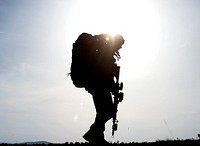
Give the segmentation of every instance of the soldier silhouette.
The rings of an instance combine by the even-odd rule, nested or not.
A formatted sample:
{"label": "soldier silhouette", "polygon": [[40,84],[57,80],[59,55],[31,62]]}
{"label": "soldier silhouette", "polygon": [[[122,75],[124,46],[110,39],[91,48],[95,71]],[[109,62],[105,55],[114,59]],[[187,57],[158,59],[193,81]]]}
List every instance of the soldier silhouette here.
{"label": "soldier silhouette", "polygon": [[120,58],[119,52],[118,52],[121,47],[124,43],[124,38],[120,35],[111,36],[107,34],[102,34],[93,36],[87,33],[82,33],[73,45],[72,55],[71,74],[71,78],[75,86],[79,88],[83,88],[91,94],[93,99],[94,104],[96,111],[96,116],[94,122],[90,127],[88,131],[83,135],[83,138],[90,143],[106,144],[107,142],[104,137],[105,126],[106,122],[112,118],[113,114],[117,112],[113,105],[112,93],[118,88],[116,81],[117,67],[116,60]]}

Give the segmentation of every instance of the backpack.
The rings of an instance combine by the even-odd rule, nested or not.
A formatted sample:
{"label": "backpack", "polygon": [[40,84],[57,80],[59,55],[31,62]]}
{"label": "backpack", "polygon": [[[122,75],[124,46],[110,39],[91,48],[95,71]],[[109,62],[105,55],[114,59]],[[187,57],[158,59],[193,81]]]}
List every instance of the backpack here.
{"label": "backpack", "polygon": [[87,77],[88,71],[87,62],[87,57],[89,57],[89,50],[91,47],[91,43],[92,35],[86,33],[82,33],[75,42],[76,43],[73,43],[72,53],[72,57],[71,68],[70,67],[71,72],[70,73],[71,79],[73,83],[76,87],[81,88],[85,87],[85,83],[87,82]]}
{"label": "backpack", "polygon": [[119,59],[119,55],[118,51],[121,47],[121,46],[124,42],[123,38],[119,38],[121,39],[120,41],[116,41],[116,37],[114,43],[109,43],[107,39],[108,35],[109,34],[102,34],[93,36],[90,34],[86,33],[82,33],[73,44],[72,53],[71,71],[70,73],[71,79],[74,85],[78,88],[85,88],[86,86],[90,86],[106,84],[105,80],[111,82],[113,82],[113,76],[114,76],[113,72],[111,68],[116,67],[114,55],[115,57],[116,55]]}

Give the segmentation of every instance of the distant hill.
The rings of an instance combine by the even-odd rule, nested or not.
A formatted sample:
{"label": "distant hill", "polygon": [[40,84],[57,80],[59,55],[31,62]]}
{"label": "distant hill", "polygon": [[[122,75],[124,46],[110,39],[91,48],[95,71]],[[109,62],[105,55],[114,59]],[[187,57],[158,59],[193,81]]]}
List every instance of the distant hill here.
{"label": "distant hill", "polygon": [[50,144],[50,142],[44,141],[37,141],[33,142],[29,142],[17,143],[15,144],[24,145],[26,144],[27,145],[46,145]]}

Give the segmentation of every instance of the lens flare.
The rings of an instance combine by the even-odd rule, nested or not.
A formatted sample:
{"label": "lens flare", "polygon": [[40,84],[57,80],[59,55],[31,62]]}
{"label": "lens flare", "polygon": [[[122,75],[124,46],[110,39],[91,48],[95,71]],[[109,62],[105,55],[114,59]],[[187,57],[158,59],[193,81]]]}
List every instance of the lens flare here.
{"label": "lens flare", "polygon": [[107,41],[111,40],[110,39],[107,35],[106,40]]}

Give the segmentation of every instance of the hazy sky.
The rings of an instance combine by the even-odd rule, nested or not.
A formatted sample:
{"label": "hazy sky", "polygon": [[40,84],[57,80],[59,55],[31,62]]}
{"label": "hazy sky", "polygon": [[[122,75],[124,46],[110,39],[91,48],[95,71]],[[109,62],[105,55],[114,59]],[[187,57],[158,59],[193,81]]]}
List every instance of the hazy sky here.
{"label": "hazy sky", "polygon": [[95,114],[95,110],[92,99],[90,94],[83,89],[74,87],[71,80],[67,75],[70,71],[72,44],[82,32],[87,32],[95,35],[101,33],[119,33],[125,38],[125,43],[122,47],[121,52],[121,74],[120,79],[124,84],[124,99],[119,105],[119,110],[118,114],[119,126],[114,138],[111,138],[111,129],[112,121],[107,122],[105,134],[108,141],[114,141],[128,142],[132,141],[139,142],[172,139],[181,138],[179,139],[197,138],[197,134],[200,133],[200,59],[200,8],[200,0],[194,0],[83,0],[0,0],[0,143],[5,142],[11,143],[18,142],[44,140],[52,142],[67,142],[85,141],[82,137],[94,120]]}

